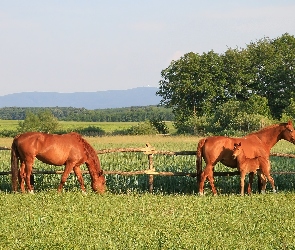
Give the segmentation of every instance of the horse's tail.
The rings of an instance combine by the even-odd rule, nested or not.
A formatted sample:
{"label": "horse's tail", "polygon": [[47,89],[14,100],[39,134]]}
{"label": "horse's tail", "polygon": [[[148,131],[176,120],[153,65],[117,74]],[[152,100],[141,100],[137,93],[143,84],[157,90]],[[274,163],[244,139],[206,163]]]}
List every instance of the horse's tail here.
{"label": "horse's tail", "polygon": [[12,191],[16,192],[18,187],[18,162],[19,164],[18,155],[17,157],[18,152],[15,140],[14,140],[11,147],[11,177],[12,187]]}
{"label": "horse's tail", "polygon": [[201,172],[202,172],[202,163],[203,151],[203,147],[205,143],[206,139],[207,138],[204,138],[200,140],[197,147],[196,156],[197,160],[196,158],[196,168],[198,181],[199,181]]}

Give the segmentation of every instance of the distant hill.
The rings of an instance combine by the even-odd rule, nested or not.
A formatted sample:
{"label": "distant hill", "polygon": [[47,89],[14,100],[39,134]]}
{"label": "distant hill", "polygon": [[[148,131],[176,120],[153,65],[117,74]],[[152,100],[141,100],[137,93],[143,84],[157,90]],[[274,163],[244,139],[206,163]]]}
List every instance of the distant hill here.
{"label": "distant hill", "polygon": [[161,97],[155,95],[158,88],[154,87],[140,87],[126,90],[115,90],[92,92],[59,93],[55,92],[26,92],[11,94],[3,96],[0,96],[0,108],[5,107],[70,107],[92,109],[115,108],[155,105],[159,104]]}

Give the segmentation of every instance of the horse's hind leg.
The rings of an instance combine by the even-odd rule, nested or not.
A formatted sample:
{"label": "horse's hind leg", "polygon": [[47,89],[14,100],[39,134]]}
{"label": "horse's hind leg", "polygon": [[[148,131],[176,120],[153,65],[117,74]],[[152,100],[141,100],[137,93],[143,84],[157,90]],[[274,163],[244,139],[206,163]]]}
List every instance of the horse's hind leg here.
{"label": "horse's hind leg", "polygon": [[261,182],[261,193],[264,194],[266,189],[266,185],[267,181],[266,176],[262,173],[261,169],[259,169],[257,170],[257,174],[260,178]]}
{"label": "horse's hind leg", "polygon": [[25,182],[29,193],[33,193],[33,189],[30,183],[32,171],[32,169],[34,158],[30,160],[28,160],[26,161],[25,166]]}
{"label": "horse's hind leg", "polygon": [[250,172],[249,175],[249,181],[247,191],[248,194],[251,194],[252,192],[252,188],[254,177],[254,172]]}
{"label": "horse's hind leg", "polygon": [[207,177],[205,174],[204,170],[200,175],[199,188],[199,195],[203,195],[204,193],[204,184]]}
{"label": "horse's hind leg", "polygon": [[74,172],[76,175],[81,188],[83,193],[86,193],[86,190],[84,185],[84,181],[82,175],[81,170],[79,166],[75,166],[73,170],[74,170]]}
{"label": "horse's hind leg", "polygon": [[213,165],[207,164],[202,173],[201,172],[199,187],[199,194],[202,195],[204,194],[204,184],[206,180],[207,177],[210,183],[213,194],[216,195],[217,193],[217,192],[214,185],[213,171],[214,167],[212,166]]}
{"label": "horse's hind leg", "polygon": [[268,179],[272,187],[273,192],[276,193],[276,190],[274,180],[270,174],[270,172],[268,169],[267,171],[263,171],[263,174],[261,175],[264,175],[265,181],[265,187],[266,185],[266,180],[267,182],[266,178]]}
{"label": "horse's hind leg", "polygon": [[213,194],[215,197],[217,195],[217,191],[214,184],[214,175],[213,177],[214,172],[212,170],[208,175],[208,179],[210,183]]}
{"label": "horse's hind leg", "polygon": [[25,191],[24,180],[25,182],[25,164],[23,161],[20,166],[20,168],[18,172],[18,179],[20,186],[21,192],[24,193]]}
{"label": "horse's hind leg", "polygon": [[274,193],[276,193],[276,188],[275,187],[274,180],[270,174],[269,174],[266,176],[269,181],[270,182]]}
{"label": "horse's hind leg", "polygon": [[262,161],[261,164],[261,169],[262,175],[263,175],[265,179],[265,180],[265,184],[267,180],[266,179],[267,178],[271,184],[274,194],[276,191],[274,180],[270,174],[270,164],[269,160],[265,160],[267,161]]}

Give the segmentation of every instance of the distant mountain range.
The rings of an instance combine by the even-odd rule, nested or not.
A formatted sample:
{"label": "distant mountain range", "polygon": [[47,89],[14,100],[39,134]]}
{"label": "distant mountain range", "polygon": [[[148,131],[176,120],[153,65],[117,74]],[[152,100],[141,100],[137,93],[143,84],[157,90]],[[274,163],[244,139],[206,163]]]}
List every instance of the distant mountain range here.
{"label": "distant mountain range", "polygon": [[59,93],[55,92],[26,92],[4,95],[6,96],[0,96],[0,108],[5,107],[70,107],[92,109],[119,108],[137,106],[143,106],[156,105],[160,103],[161,97],[156,95],[157,87],[139,87],[126,90],[115,90],[92,92]]}

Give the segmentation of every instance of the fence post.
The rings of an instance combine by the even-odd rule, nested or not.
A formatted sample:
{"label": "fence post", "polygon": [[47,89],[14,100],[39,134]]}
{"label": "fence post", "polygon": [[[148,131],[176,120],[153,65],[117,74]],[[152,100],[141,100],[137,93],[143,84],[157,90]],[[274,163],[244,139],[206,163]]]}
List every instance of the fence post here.
{"label": "fence post", "polygon": [[[154,177],[153,175],[149,175],[148,186],[149,184],[149,192],[152,193],[153,191],[153,185]],[[149,170],[155,171],[153,170],[155,170],[153,164],[153,154],[148,154],[149,166]]]}

